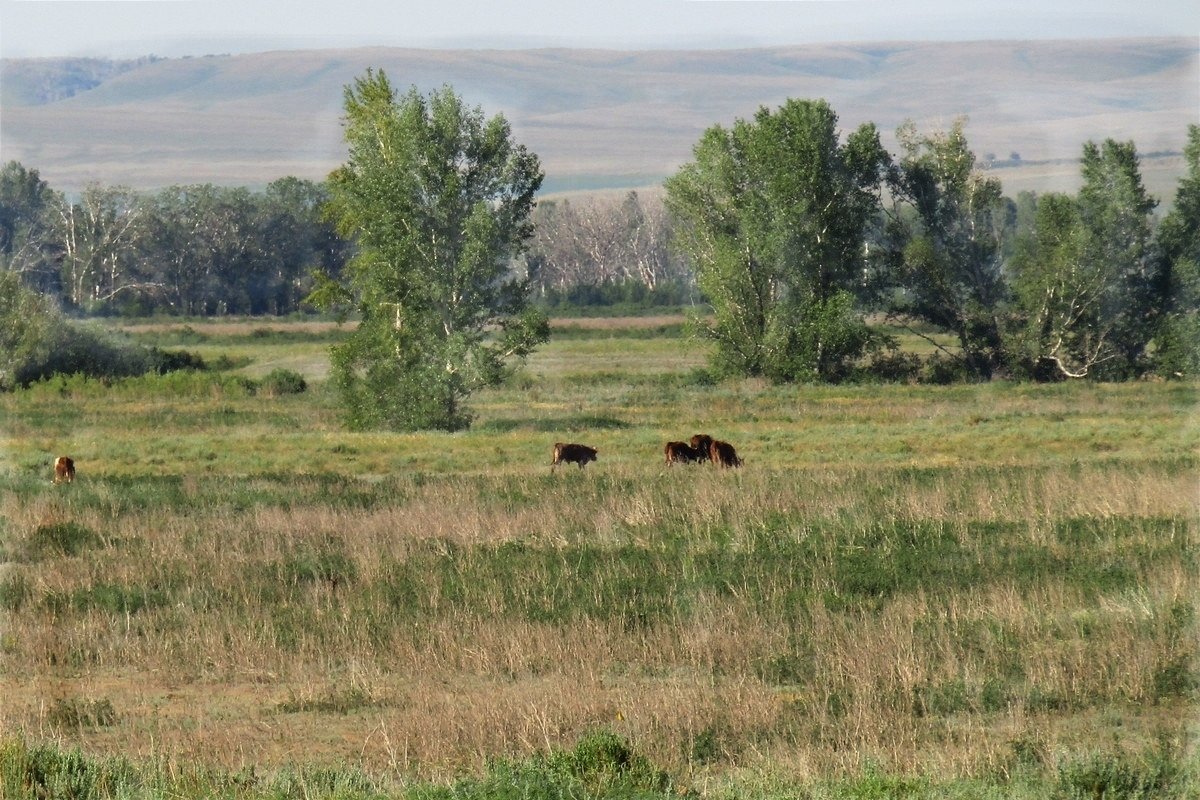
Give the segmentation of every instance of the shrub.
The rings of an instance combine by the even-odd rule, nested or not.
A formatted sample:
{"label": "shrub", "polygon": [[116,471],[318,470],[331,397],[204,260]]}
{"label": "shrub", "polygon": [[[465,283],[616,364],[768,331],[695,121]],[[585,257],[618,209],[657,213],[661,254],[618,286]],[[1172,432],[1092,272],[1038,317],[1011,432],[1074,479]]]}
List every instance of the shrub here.
{"label": "shrub", "polygon": [[435,786],[417,787],[408,795],[415,800],[524,800],[528,798],[645,798],[668,797],[672,791],[672,782],[666,774],[656,768],[643,756],[635,752],[626,741],[611,732],[602,731],[584,736],[572,750],[552,752],[546,755],[519,762],[500,760],[491,765],[487,775],[481,779],[465,779],[449,787]]}
{"label": "shrub", "polygon": [[169,372],[188,369],[193,370],[204,370],[208,368],[202,357],[189,351],[166,351],[152,346],[147,352],[148,369],[144,372],[154,372],[158,374],[165,374]]}
{"label": "shrub", "polygon": [[862,378],[868,381],[877,381],[889,383],[909,383],[917,381],[921,373],[921,360],[919,356],[913,353],[905,353],[894,350],[888,350],[876,354],[869,362],[863,371]]}
{"label": "shrub", "polygon": [[1084,757],[1062,763],[1058,766],[1054,800],[1092,800],[1097,797],[1106,800],[1139,800],[1173,796],[1171,789],[1180,770],[1172,757],[1163,751],[1157,751],[1138,758],[1124,753],[1094,753]]}
{"label": "shrub", "polygon": [[77,554],[86,548],[100,545],[102,541],[98,535],[87,527],[74,522],[64,522],[41,525],[36,528],[25,543],[24,556],[30,560],[38,560],[42,558],[63,555],[68,556]]}
{"label": "shrub", "polygon": [[203,368],[203,359],[191,353],[171,353],[121,340],[97,328],[69,321],[51,300],[21,285],[18,276],[12,273],[0,275],[0,390],[22,387],[54,375],[81,375],[98,378],[121,378],[155,372]]}
{"label": "shrub", "polygon": [[308,386],[303,376],[295,371],[282,368],[276,368],[261,379],[261,388],[267,396],[273,396],[304,393]]}
{"label": "shrub", "polygon": [[971,379],[970,372],[961,361],[943,356],[936,353],[928,358],[923,366],[918,377],[920,383],[939,385],[946,385],[965,382]]}

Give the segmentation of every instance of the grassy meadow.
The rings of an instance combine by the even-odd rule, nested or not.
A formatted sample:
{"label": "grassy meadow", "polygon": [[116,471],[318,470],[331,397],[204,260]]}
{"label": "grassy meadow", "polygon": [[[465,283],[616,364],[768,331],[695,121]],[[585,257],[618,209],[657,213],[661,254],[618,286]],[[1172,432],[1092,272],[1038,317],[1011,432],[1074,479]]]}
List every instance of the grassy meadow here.
{"label": "grassy meadow", "polygon": [[[704,346],[683,338],[678,318],[558,321],[557,335],[504,385],[475,397],[476,422],[468,433],[347,433],[326,383],[328,345],[345,334],[332,324],[260,321],[127,325],[137,341],[192,350],[225,370],[103,383],[62,378],[0,397],[0,797],[668,797],[1200,797],[1197,700],[1198,388],[1194,383],[783,386],[710,380]],[[662,444],[700,431],[734,443],[746,464],[738,470],[663,465]],[[550,469],[553,442],[577,441],[600,448],[597,464]],[[307,392],[279,394],[256,382],[280,366],[306,375]],[[76,483],[52,485],[52,458],[65,452],[77,460]]]}

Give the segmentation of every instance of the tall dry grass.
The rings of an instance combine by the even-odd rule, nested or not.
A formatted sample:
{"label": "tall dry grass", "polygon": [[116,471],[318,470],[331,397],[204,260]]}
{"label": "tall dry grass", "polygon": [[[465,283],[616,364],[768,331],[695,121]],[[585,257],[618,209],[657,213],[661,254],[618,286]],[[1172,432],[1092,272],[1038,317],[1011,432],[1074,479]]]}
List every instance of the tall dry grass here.
{"label": "tall dry grass", "polygon": [[[671,349],[651,339],[604,362],[594,356],[610,344],[562,344],[511,384],[480,398],[480,422],[466,435],[341,432],[328,394],[262,398],[223,383],[200,394],[171,385],[43,387],[0,400],[7,417],[0,482],[1,735],[83,745],[91,750],[231,766],[353,762],[403,777],[443,777],[481,769],[489,758],[569,746],[588,730],[610,727],[679,775],[734,780],[753,773],[811,780],[877,768],[899,774],[994,777],[1032,768],[1051,775],[1060,756],[1109,745],[1144,750],[1194,714],[1196,693],[1197,491],[1192,387],[775,387],[693,381],[685,361],[660,376],[619,366],[643,350],[671,365]],[[740,471],[664,466],[660,444],[702,430],[731,439],[748,461]],[[601,445],[601,460],[585,469],[549,472],[549,444],[560,437]],[[71,487],[49,485],[46,457],[61,450],[76,455],[81,477]]]}

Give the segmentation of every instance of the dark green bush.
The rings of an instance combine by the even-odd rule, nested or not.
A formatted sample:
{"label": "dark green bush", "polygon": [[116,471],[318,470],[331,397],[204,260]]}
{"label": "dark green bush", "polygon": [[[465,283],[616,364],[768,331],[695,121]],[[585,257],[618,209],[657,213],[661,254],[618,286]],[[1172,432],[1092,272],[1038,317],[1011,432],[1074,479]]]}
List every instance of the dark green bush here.
{"label": "dark green bush", "polygon": [[307,383],[301,374],[292,370],[277,367],[261,379],[260,388],[269,396],[304,393],[307,389]]}

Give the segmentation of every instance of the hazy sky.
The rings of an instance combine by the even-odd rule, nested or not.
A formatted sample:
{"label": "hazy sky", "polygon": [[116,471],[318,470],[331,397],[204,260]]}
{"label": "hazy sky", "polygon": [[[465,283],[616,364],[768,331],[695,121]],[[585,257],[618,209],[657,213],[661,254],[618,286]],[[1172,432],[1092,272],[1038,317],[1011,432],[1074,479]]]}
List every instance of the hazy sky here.
{"label": "hazy sky", "polygon": [[905,40],[954,40],[1187,35],[1200,38],[1200,3],[1195,0],[523,0],[514,3],[503,0],[0,0],[0,57],[86,55],[123,57],[150,54],[170,56],[302,48],[377,45],[429,47],[600,47],[604,48],[733,47],[835,41]]}

